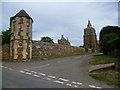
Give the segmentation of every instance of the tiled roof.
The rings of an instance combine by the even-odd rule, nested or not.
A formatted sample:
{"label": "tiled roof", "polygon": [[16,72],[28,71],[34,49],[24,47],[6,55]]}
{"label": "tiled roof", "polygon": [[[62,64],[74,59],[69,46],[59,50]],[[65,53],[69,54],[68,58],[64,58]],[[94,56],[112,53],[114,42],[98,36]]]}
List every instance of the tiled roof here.
{"label": "tiled roof", "polygon": [[22,9],[22,10],[17,13],[13,18],[18,17],[25,17],[32,20],[33,23],[33,19],[27,14],[25,10]]}

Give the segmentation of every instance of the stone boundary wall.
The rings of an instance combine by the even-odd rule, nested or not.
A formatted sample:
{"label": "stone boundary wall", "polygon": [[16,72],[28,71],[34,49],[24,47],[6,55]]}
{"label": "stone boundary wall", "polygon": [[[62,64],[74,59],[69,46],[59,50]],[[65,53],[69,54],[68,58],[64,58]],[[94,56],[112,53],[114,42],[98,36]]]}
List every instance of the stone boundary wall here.
{"label": "stone boundary wall", "polygon": [[[73,55],[77,54],[86,53],[91,53],[91,50],[88,50],[88,52],[85,52],[85,49],[83,48],[70,46],[64,45],[55,44],[42,42],[37,41],[33,41],[32,46],[32,57],[34,58],[35,57],[44,56],[48,56],[52,55],[50,56],[55,55]],[[10,57],[10,50],[9,45],[2,45],[4,46],[0,46],[0,52],[1,50],[0,54],[2,55],[2,57],[0,56],[0,59],[4,59],[2,60],[7,59],[7,61]]]}
{"label": "stone boundary wall", "polygon": [[70,46],[64,45],[55,44],[43,42],[35,41],[33,41],[33,43],[32,47],[33,45],[32,54],[33,57],[39,56],[43,56],[58,55],[73,55],[77,54],[86,53],[84,48]]}
{"label": "stone boundary wall", "polygon": [[6,44],[1,46],[0,47],[0,59],[9,60],[10,56],[10,49],[8,44]]}

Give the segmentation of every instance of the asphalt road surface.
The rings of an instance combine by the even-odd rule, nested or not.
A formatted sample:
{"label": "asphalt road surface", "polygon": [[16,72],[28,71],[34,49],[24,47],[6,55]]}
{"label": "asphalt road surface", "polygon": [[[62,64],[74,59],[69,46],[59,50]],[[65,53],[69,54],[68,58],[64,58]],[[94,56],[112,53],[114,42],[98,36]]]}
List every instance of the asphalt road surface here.
{"label": "asphalt road surface", "polygon": [[43,61],[34,61],[18,63],[10,63],[4,62],[0,68],[2,68],[2,88],[99,88],[97,89],[106,88],[114,88],[110,86],[109,86],[104,83],[95,80],[88,75],[89,67],[88,61],[94,56],[92,55],[83,55],[79,56],[73,56],[64,58],[60,58],[51,60]]}

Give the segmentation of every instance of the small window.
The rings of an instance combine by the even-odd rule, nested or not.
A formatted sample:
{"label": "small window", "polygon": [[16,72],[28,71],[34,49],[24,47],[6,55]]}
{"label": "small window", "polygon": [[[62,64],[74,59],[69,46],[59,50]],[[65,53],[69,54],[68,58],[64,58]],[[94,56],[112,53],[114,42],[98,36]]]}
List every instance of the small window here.
{"label": "small window", "polygon": [[28,33],[26,33],[26,36],[28,36]]}

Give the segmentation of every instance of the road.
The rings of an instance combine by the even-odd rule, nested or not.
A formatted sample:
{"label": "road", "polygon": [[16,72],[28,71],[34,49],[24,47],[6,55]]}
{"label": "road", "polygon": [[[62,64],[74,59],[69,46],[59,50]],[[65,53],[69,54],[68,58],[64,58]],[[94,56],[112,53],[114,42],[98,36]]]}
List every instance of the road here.
{"label": "road", "polygon": [[92,55],[83,55],[79,56],[73,56],[64,58],[60,58],[51,60],[43,61],[35,61],[16,63],[10,63],[4,62],[1,67],[2,69],[2,87],[5,88],[99,88],[97,89],[106,88],[112,88],[112,87],[105,84],[99,81],[97,81],[92,78],[88,75],[89,67],[88,61],[94,56]]}

